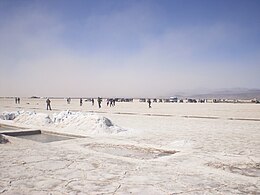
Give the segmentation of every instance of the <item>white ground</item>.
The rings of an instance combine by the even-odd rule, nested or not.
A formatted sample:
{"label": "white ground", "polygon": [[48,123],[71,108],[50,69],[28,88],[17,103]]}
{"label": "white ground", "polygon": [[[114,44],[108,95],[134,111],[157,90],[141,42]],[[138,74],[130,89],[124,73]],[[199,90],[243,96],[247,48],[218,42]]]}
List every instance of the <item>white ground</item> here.
{"label": "white ground", "polygon": [[[86,136],[88,137],[49,143],[40,143],[12,137],[8,137],[10,143],[0,145],[0,193],[5,194],[141,194],[260,194],[260,104],[183,104],[153,103],[151,110],[146,103],[118,103],[112,108],[106,106],[104,101],[102,109],[98,109],[96,103],[93,108],[90,102],[84,102],[82,107],[79,106],[79,100],[73,100],[69,106],[65,100],[52,100],[53,111],[45,111],[45,100],[38,100],[22,99],[20,105],[15,104],[14,100],[0,99],[0,112],[21,110],[52,114],[67,110],[86,112],[94,112],[111,120],[114,124],[128,131],[117,133],[91,134],[87,131],[77,129],[77,127],[63,129],[45,126],[39,126],[41,130],[55,131]],[[36,128],[38,124],[21,124],[11,121],[0,121],[4,123],[21,126],[28,126]]]}

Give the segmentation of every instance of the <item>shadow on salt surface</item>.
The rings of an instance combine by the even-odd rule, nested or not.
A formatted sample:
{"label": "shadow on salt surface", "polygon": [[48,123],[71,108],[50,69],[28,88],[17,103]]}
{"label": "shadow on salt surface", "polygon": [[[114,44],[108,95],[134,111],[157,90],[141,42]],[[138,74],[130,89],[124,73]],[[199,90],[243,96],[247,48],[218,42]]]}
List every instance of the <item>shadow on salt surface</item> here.
{"label": "shadow on salt surface", "polygon": [[87,147],[97,152],[100,152],[110,154],[112,155],[125,157],[139,159],[146,160],[160,158],[158,157],[168,156],[176,153],[179,151],[169,150],[164,150],[152,148],[144,148],[132,145],[123,145],[103,144],[84,144],[83,147]]}
{"label": "shadow on salt surface", "polygon": [[5,144],[9,142],[9,141],[4,135],[0,134],[0,144]]}

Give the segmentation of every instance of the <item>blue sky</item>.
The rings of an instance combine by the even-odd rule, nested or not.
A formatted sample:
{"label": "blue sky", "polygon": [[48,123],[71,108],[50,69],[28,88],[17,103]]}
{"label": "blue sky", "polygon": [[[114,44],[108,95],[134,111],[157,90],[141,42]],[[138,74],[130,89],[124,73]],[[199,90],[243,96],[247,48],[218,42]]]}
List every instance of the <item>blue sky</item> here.
{"label": "blue sky", "polygon": [[173,95],[180,92],[193,93],[232,88],[259,88],[260,78],[260,1],[255,0],[188,0],[126,1],[98,0],[88,1],[42,0],[30,1],[0,0],[0,96],[29,96],[33,95],[48,96],[156,96]]}

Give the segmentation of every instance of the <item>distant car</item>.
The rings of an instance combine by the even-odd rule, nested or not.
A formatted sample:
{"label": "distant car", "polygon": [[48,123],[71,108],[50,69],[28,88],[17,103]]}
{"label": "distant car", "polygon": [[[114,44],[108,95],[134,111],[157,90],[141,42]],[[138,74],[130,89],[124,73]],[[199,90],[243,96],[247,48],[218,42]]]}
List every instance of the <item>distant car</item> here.
{"label": "distant car", "polygon": [[139,102],[146,102],[146,99],[145,98],[141,98],[140,97]]}
{"label": "distant car", "polygon": [[197,100],[195,99],[188,99],[187,102],[190,103],[197,103]]}
{"label": "distant car", "polygon": [[178,101],[178,98],[176,97],[171,97],[170,100],[170,102],[175,103],[179,102]]}
{"label": "distant car", "polygon": [[170,101],[170,99],[164,99],[164,101],[163,99],[164,103],[169,103]]}

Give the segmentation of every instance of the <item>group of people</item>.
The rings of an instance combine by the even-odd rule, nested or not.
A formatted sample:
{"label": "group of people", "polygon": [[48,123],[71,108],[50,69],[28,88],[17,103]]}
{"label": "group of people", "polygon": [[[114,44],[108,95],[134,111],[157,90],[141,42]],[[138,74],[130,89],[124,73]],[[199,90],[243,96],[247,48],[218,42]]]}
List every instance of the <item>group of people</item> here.
{"label": "group of people", "polygon": [[[79,100],[80,106],[84,105],[83,104],[83,100],[81,97]],[[66,100],[68,105],[69,103],[70,105],[71,99],[71,98],[67,98]],[[94,105],[94,99],[93,98],[91,99],[92,105],[93,107]]]}
{"label": "group of people", "polygon": [[[107,99],[107,106],[111,105],[110,106],[110,107],[112,106],[116,106],[115,105],[116,100],[114,99]],[[51,101],[48,97],[46,101],[47,106],[47,110],[52,110],[51,107]],[[101,108],[102,98],[100,97],[99,96],[97,100],[98,104],[98,108]],[[148,104],[148,107],[151,108],[151,100],[149,99],[147,100]],[[15,102],[18,103],[20,103],[20,98],[15,98]],[[83,100],[84,99],[80,98],[80,106],[84,105],[83,104]],[[67,103],[70,104],[71,100],[71,98],[67,98]],[[93,107],[94,105],[94,100],[93,98],[91,99],[92,105]]]}
{"label": "group of people", "polygon": [[113,106],[114,108],[116,100],[114,99],[107,99],[107,106],[111,105],[110,106],[110,107]]}
{"label": "group of people", "polygon": [[[107,99],[107,106],[114,107],[115,105],[116,99]],[[48,97],[46,101],[47,106],[47,110],[52,110],[51,107],[51,101]],[[98,104],[98,108],[101,108],[102,99],[103,98],[99,97],[97,99]],[[19,97],[15,97],[15,102],[16,104],[20,104],[20,99]],[[83,100],[81,97],[79,100],[80,106],[84,105],[83,104]],[[151,101],[149,98],[148,101],[147,100],[149,108],[151,108]],[[67,103],[70,104],[71,100],[71,98],[67,98]],[[91,101],[93,107],[94,105],[94,98],[93,98],[89,101]]]}
{"label": "group of people", "polygon": [[15,97],[15,102],[16,104],[20,104],[20,98],[19,97]]}
{"label": "group of people", "polygon": [[[51,101],[48,97],[46,101],[47,106],[47,110],[52,110],[51,107]],[[101,108],[101,104],[102,100],[103,99],[99,98],[98,99],[99,108]],[[71,98],[67,98],[66,100],[68,105],[69,103],[70,105],[71,99]],[[84,105],[83,104],[83,100],[84,99],[80,98],[80,106]],[[94,106],[94,100],[92,97],[91,102],[92,102],[92,106]]]}

